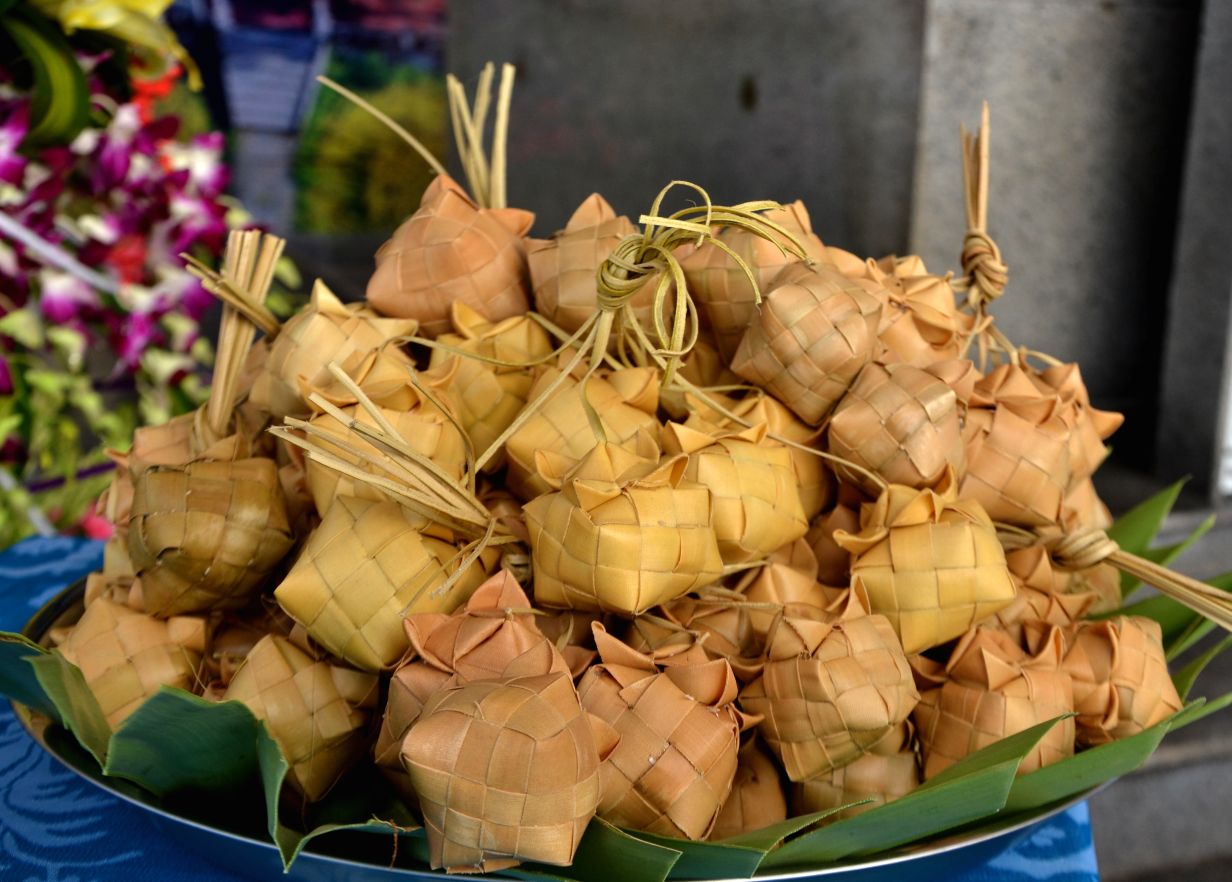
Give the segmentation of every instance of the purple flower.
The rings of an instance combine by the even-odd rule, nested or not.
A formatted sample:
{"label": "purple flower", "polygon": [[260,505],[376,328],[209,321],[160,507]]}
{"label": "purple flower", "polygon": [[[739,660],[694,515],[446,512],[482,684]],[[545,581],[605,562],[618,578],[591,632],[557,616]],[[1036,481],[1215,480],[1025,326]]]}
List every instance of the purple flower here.
{"label": "purple flower", "polygon": [[116,342],[116,350],[121,363],[130,371],[137,369],[145,351],[159,336],[155,320],[147,313],[135,313],[128,316],[121,329]]}
{"label": "purple flower", "polygon": [[54,270],[44,270],[39,273],[40,289],[39,301],[42,313],[50,321],[56,323],[66,323],[74,319],[84,310],[97,308],[102,304],[98,295],[90,285],[71,274]]}
{"label": "purple flower", "polygon": [[3,356],[0,356],[0,395],[9,395],[13,393],[14,387],[11,373],[7,359]]}
{"label": "purple flower", "polygon": [[0,124],[0,181],[15,185],[20,184],[23,178],[27,160],[22,156],[17,151],[28,130],[28,106],[23,103],[10,108]]}

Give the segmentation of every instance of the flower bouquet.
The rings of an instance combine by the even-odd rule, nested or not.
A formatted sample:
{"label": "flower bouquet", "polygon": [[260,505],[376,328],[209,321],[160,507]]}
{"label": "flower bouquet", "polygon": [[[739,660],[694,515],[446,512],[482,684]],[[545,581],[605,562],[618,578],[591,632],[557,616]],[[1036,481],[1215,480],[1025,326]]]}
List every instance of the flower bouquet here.
{"label": "flower bouquet", "polygon": [[[1121,418],[1093,407],[1076,366],[1012,345],[989,312],[1009,275],[986,226],[988,124],[962,142],[969,202],[961,275],[930,273],[917,256],[862,259],[820,240],[802,203],[714,206],[700,186],[671,184],[634,225],[595,194],[549,239],[528,239],[532,216],[506,204],[504,141],[513,73],[488,67],[472,104],[456,79],[448,88],[466,188],[408,133],[400,133],[439,173],[420,205],[378,252],[365,304],[344,305],[319,281],[309,304],[283,323],[265,301],[282,242],[257,232],[231,234],[221,267],[189,263],[224,308],[214,380],[206,404],[161,426],[139,430],[105,500],[116,527],[103,568],[86,582],[83,615],[39,637],[0,637],[0,688],[51,724],[68,729],[105,772],[204,816],[220,806],[261,808],[261,831],[290,863],[311,839],[350,829],[374,863],[412,855],[416,867],[540,878],[706,879],[820,868],[1041,811],[1139,766],[1167,733],[1230,703],[1188,697],[1195,678],[1226,640],[1170,674],[1168,662],[1232,619],[1229,595],[1165,568],[1181,549],[1148,547],[1177,494],[1175,487],[1112,523],[1090,481]],[[697,202],[671,214],[663,206],[678,186]],[[1133,603],[1142,580],[1163,593]]]}

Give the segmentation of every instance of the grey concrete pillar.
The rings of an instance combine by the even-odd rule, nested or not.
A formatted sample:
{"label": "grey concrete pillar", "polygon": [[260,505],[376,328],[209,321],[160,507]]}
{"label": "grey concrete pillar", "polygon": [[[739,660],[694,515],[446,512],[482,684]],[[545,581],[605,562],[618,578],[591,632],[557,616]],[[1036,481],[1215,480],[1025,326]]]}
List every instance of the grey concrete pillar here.
{"label": "grey concrete pillar", "polygon": [[1175,254],[1175,272],[1169,292],[1160,402],[1157,469],[1166,477],[1193,476],[1193,485],[1213,498],[1220,494],[1218,476],[1228,434],[1226,400],[1230,370],[1230,317],[1232,313],[1232,13],[1232,2],[1207,2],[1203,15]]}
{"label": "grey concrete pillar", "polygon": [[603,0],[452,0],[447,68],[472,78],[486,60],[512,61],[520,68],[511,117],[510,202],[539,213],[538,233],[551,234],[589,192],[600,190],[618,210],[636,217],[668,180],[682,176],[707,188],[715,200],[805,199],[821,238],[866,254],[901,250],[906,241],[917,113],[924,5],[910,0],[783,0],[772,4],[744,0],[625,0],[616,4]]}
{"label": "grey concrete pillar", "polygon": [[910,241],[932,268],[955,267],[964,229],[958,123],[977,124],[981,101],[988,99],[992,113],[990,231],[1002,249],[1011,274],[1010,288],[993,310],[1013,341],[1078,361],[1098,405],[1126,411],[1127,425],[1113,441],[1122,452],[1135,448],[1145,461],[1153,440],[1158,366],[1176,206],[1176,193],[1184,147],[1198,3],[1077,0],[931,0],[927,5],[922,104]]}

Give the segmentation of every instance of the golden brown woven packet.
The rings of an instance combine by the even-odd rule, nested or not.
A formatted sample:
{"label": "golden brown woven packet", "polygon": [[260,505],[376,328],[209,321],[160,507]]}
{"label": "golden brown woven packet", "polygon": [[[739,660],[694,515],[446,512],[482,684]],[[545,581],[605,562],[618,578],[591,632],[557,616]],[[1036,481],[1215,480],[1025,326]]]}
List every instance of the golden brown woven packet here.
{"label": "golden brown woven packet", "polygon": [[925,369],[936,362],[959,357],[973,323],[972,317],[956,309],[956,294],[948,278],[927,274],[922,264],[900,263],[889,273],[872,261],[867,261],[865,278],[877,283],[875,290],[884,292],[886,303],[878,333],[879,339],[887,348],[886,362],[900,362]]}
{"label": "golden brown woven packet", "polygon": [[[527,259],[533,287],[536,311],[568,333],[575,332],[597,312],[596,274],[599,268],[623,238],[637,232],[631,221],[623,215],[619,216],[600,194],[592,193],[577,208],[563,229],[550,239],[529,239],[527,243]],[[651,312],[657,279],[652,277],[633,296],[630,305],[642,326],[648,330],[653,327]]]}
{"label": "golden brown woven packet", "polygon": [[539,469],[561,489],[529,501],[524,510],[531,541],[535,573],[535,600],[542,606],[587,610],[599,610],[634,615],[718,580],[723,571],[711,517],[710,490],[684,479],[685,459],[677,457],[658,462],[640,457],[615,444],[600,444],[577,463],[539,451]]}
{"label": "golden brown woven packet", "polygon": [[698,840],[706,838],[730,792],[737,766],[741,731],[757,722],[758,717],[744,715],[734,704],[738,685],[726,660],[710,661],[699,647],[672,649],[652,655],[640,654],[609,634],[598,622],[592,627],[601,662],[588,670],[577,687],[583,708],[614,727],[621,740],[601,769],[602,791],[598,815],[616,825],[658,834]]}
{"label": "golden brown woven packet", "polygon": [[1104,443],[1124,422],[1123,414],[1095,409],[1091,404],[1088,392],[1077,364],[1069,363],[1050,366],[1037,375],[1037,381],[1045,391],[1055,392],[1067,409],[1062,418],[1070,425],[1070,466],[1074,482],[1090,477],[1110,452]]}
{"label": "golden brown woven packet", "polygon": [[900,637],[904,649],[909,655],[945,642],[966,632],[970,627],[1013,601],[1016,591],[992,522],[977,501],[958,498],[952,471],[935,488],[918,490],[894,484],[874,502],[862,507],[860,533],[835,532],[834,541],[853,555],[852,577],[866,586],[873,611],[886,616]]}
{"label": "golden brown woven packet", "polygon": [[732,791],[722,807],[709,837],[710,841],[719,841],[743,833],[764,828],[787,819],[787,803],[781,772],[774,759],[757,738],[748,739],[740,750]]}
{"label": "golden brown woven packet", "polygon": [[874,358],[880,345],[876,335],[882,307],[879,299],[863,287],[824,265],[795,264],[782,271],[765,297],[756,319],[751,323],[733,359],[732,370],[766,389],[808,424],[820,424],[846,392],[860,370]]}
{"label": "golden brown woven packet", "polygon": [[1072,624],[1087,615],[1100,598],[1084,579],[1056,568],[1046,548],[1040,544],[1007,552],[1006,561],[1017,591],[1014,601],[994,614],[996,624],[1016,641],[1021,643],[1023,639],[1023,625],[1028,622],[1037,622],[1064,627]]}
{"label": "golden brown woven packet", "polygon": [[835,821],[854,816],[868,810],[906,796],[920,785],[920,770],[915,748],[913,730],[909,721],[895,727],[863,755],[849,764],[818,777],[792,785],[792,803],[793,814],[804,814],[834,809],[853,803],[870,800],[831,815],[827,820]]}
{"label": "golden brown woven packet", "polygon": [[[773,397],[760,392],[739,400],[716,393],[707,393],[707,398],[752,426],[766,425],[767,433],[807,447],[817,446],[823,430],[804,424],[790,409]],[[813,519],[834,497],[834,480],[820,456],[789,446],[788,451],[796,471],[796,484],[806,518]],[[745,427],[711,408],[708,403],[687,393],[684,399],[691,410],[684,425],[702,432],[712,432],[724,429],[739,431]]]}
{"label": "golden brown woven packet", "polygon": [[[690,291],[715,334],[720,352],[727,361],[732,359],[747,328],[758,312],[755,294],[744,271],[730,254],[711,242],[707,242],[681,262]],[[742,259],[752,272],[760,292],[768,291],[774,278],[790,263],[798,263],[798,258],[780,248],[775,243],[744,229],[729,226],[719,233],[718,240]],[[763,212],[762,216],[768,221],[779,224],[795,236],[811,260],[822,261],[826,248],[812,230],[809,215],[802,201],[797,201]]]}
{"label": "golden brown woven packet", "polygon": [[479,208],[458,183],[446,175],[438,175],[424,192],[420,206],[376,252],[376,267],[365,292],[368,303],[381,314],[417,320],[422,334],[431,338],[449,331],[449,309],[454,302],[462,301],[492,322],[525,313],[529,308],[524,237],[535,220],[533,213],[513,208]]}
{"label": "golden brown woven packet", "polygon": [[764,644],[780,613],[793,617],[825,620],[830,616],[826,611],[838,597],[838,590],[845,593],[846,589],[829,589],[817,581],[817,560],[806,541],[800,539],[770,555],[764,566],[747,574],[739,588],[749,603],[746,614],[753,632],[759,642]]}
{"label": "golden brown woven packet", "polygon": [[319,280],[314,285],[310,304],[285,323],[271,345],[266,368],[253,384],[251,400],[277,419],[289,416],[308,416],[309,408],[301,393],[301,381],[313,387],[325,386],[331,379],[329,363],[350,364],[380,349],[380,359],[392,360],[396,365],[410,365],[410,360],[401,350],[385,344],[391,339],[413,334],[418,326],[415,320],[383,318],[359,304],[345,305]]}
{"label": "golden brown woven packet", "polygon": [[[762,653],[762,640],[755,632],[751,622],[749,605],[738,594],[734,598],[726,592],[720,595],[686,596],[665,604],[661,609],[666,620],[674,624],[692,637],[711,659],[726,659],[741,682],[747,682],[760,674],[763,662]],[[656,644],[656,648],[685,641],[661,639]],[[635,631],[640,623],[636,619],[633,624]],[[625,640],[632,645],[637,646],[633,641]]]}
{"label": "golden brown woven packet", "polygon": [[[948,466],[961,478],[965,465],[965,450],[962,437],[958,396],[951,387],[928,371],[906,364],[888,366],[875,362],[865,366],[838,405],[830,421],[827,435],[829,452],[880,476],[888,483],[917,487],[936,486],[942,479]],[[877,494],[881,488],[867,474],[838,464],[834,467],[842,480],[859,485],[867,493]]]}
{"label": "golden brown woven packet", "polygon": [[94,600],[57,649],[65,658],[80,669],[108,724],[115,728],[163,685],[194,691],[198,688],[202,657],[207,640],[207,622],[202,618],[182,616],[158,620],[102,597]]}
{"label": "golden brown woven packet", "polygon": [[764,716],[759,731],[772,751],[781,759],[789,779],[798,782],[818,776],[856,760],[908,717],[919,698],[908,662],[892,628],[883,616],[866,614],[858,588],[835,602],[829,622],[783,616],[770,636],[764,673],[740,692],[741,707]]}
{"label": "golden brown woven packet", "polygon": [[615,735],[583,711],[568,674],[553,674],[451,686],[434,695],[402,745],[401,756],[414,787],[425,822],[431,867],[456,872],[492,872],[528,861],[561,866],[569,865],[600,800],[600,764],[612,751]]}
{"label": "golden brown woven packet", "polygon": [[[499,322],[490,322],[461,301],[454,303],[451,310],[452,333],[439,335],[438,342],[481,358],[469,357],[441,349],[433,349],[425,381],[443,387],[477,455],[488,449],[516,418],[527,403],[534,380],[529,366],[520,366],[539,361],[552,353],[552,344],[544,329],[526,315],[514,316]],[[503,456],[495,456],[486,464],[485,471],[493,471],[503,463]],[[483,359],[493,359],[503,363],[493,363]]]}
{"label": "golden brown woven packet", "polygon": [[255,458],[229,462],[195,462],[181,467],[163,466],[150,468],[138,475],[128,531],[128,548],[136,574],[140,577],[144,607],[149,613],[161,617],[206,610],[239,608],[246,604],[294,544],[275,464],[271,459]]}
{"label": "golden brown woven packet", "polygon": [[366,744],[364,729],[378,694],[377,677],[314,659],[285,639],[271,634],[256,644],[235,674],[222,699],[241,701],[258,719],[263,720],[289,766],[287,781],[310,802],[320,800],[352,764],[363,755]]}
{"label": "golden brown woven packet", "polygon": [[713,526],[724,564],[743,563],[766,555],[803,536],[808,528],[796,482],[796,474],[788,448],[767,438],[766,423],[738,431],[728,430],[702,431],[669,421],[662,434],[664,454],[687,456],[684,478],[707,487],[711,493]]}
{"label": "golden brown woven packet", "polygon": [[[584,457],[597,443],[582,400],[580,381],[570,376],[509,439],[505,447],[508,459],[507,487],[525,502],[554,489],[537,471],[536,456],[538,451],[549,451],[576,459]],[[648,368],[629,368],[610,372],[606,377],[593,376],[586,382],[586,398],[599,417],[609,442],[618,444],[645,457],[658,457],[660,425],[656,417],[658,375]],[[535,402],[561,374],[556,368],[549,367],[541,370],[528,396],[528,401]]]}
{"label": "golden brown woven packet", "polygon": [[856,533],[860,528],[860,503],[853,500],[850,504],[841,502],[829,511],[813,521],[805,538],[818,563],[818,580],[826,584],[835,585],[849,584],[852,555],[836,543],[833,538],[837,532]]}
{"label": "golden brown woven packet", "polygon": [[1043,393],[1023,367],[1006,363],[976,384],[963,431],[967,452],[967,472],[961,483],[961,496],[978,501],[994,520],[1030,527],[1056,523],[1060,517],[1061,505],[1071,483],[1070,445],[1071,429],[1064,418],[1066,407],[1055,393]]}
{"label": "golden brown woven packet", "polygon": [[332,653],[363,670],[374,671],[391,668],[409,648],[402,621],[407,612],[450,612],[465,601],[487,575],[478,561],[446,591],[438,590],[457,567],[460,551],[441,528],[428,529],[424,521],[398,504],[343,496],[336,499],[317,530],[309,536],[295,564],[275,592],[276,599],[291,617],[304,626],[312,638]]}
{"label": "golden brown woven packet", "polygon": [[[945,668],[947,679],[937,688],[925,690],[914,713],[923,762],[923,775],[926,781],[973,752],[1014,734],[1074,710],[1074,693],[1070,675],[1059,669],[1065,644],[1060,629],[1050,627],[1040,639],[1034,655],[1029,655],[1012,638],[1000,631],[984,627],[971,629],[956,645]],[[1074,754],[1075,726],[1072,716],[1057,723],[1019,764],[1018,775],[1029,773]]]}
{"label": "golden brown woven packet", "polygon": [[1133,735],[1159,722],[1182,708],[1183,702],[1168,671],[1160,625],[1152,620],[1135,616],[1120,616],[1098,622],[1081,622],[1066,631],[1067,649],[1062,667],[1072,678],[1077,722],[1077,740],[1081,746],[1094,746]]}

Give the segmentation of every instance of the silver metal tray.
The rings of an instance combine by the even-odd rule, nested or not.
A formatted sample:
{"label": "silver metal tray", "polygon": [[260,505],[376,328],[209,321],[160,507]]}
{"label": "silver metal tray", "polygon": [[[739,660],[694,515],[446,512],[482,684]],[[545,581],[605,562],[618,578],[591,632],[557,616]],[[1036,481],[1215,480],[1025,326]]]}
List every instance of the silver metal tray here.
{"label": "silver metal tray", "polygon": [[[373,849],[373,863],[326,852],[333,851],[352,853],[359,835],[376,844],[370,834],[331,834],[314,841],[284,874],[278,851],[272,843],[174,813],[159,805],[156,797],[127,782],[103,776],[91,759],[58,727],[41,727],[23,707],[15,705],[18,717],[34,739],[57,761],[96,787],[143,810],[152,825],[168,838],[207,860],[249,879],[312,882],[395,882],[455,879],[459,877],[415,867],[405,855],[391,868],[387,841]],[[754,878],[768,882],[820,880],[827,882],[877,882],[910,878],[950,879],[990,860],[1022,840],[1036,824],[1089,797],[1096,789],[1029,814],[1016,816],[901,849],[882,856],[796,872],[760,875]],[[38,643],[52,626],[74,622],[81,614],[85,582],[79,582],[63,590],[31,618],[22,633]],[[345,849],[336,847],[347,835],[352,836]]]}

